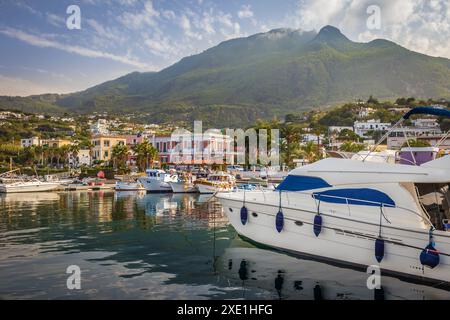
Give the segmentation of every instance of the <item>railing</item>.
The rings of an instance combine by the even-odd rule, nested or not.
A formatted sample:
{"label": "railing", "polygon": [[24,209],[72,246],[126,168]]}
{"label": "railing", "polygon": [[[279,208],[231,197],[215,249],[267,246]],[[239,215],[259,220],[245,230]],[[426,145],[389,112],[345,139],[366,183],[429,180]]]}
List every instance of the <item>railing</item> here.
{"label": "railing", "polygon": [[[394,205],[387,203],[353,198],[336,196],[330,195],[323,195],[323,197],[331,198],[344,201],[347,207],[348,215],[351,216],[351,211],[352,201],[360,203],[363,205],[365,204],[369,205],[373,207],[380,207],[381,213],[384,216],[385,220],[389,222],[385,215],[385,208],[395,208],[403,210],[408,213],[417,216],[432,227],[433,225],[429,218],[428,213],[424,211],[425,214],[421,214],[411,209],[402,206]],[[318,209],[321,202],[321,200],[315,197],[321,196],[313,192],[295,191],[281,191],[281,195],[286,195],[287,204],[290,206],[294,206],[299,207],[295,204],[291,204],[289,197],[289,194],[300,195],[308,196],[313,198]],[[246,192],[250,194],[257,192],[258,194],[262,194],[265,204],[267,201],[266,194],[271,193],[271,194],[280,193],[280,191],[276,190],[272,190],[263,188],[260,186],[255,190],[249,190],[239,189],[235,188],[232,192],[239,193],[244,193]]]}

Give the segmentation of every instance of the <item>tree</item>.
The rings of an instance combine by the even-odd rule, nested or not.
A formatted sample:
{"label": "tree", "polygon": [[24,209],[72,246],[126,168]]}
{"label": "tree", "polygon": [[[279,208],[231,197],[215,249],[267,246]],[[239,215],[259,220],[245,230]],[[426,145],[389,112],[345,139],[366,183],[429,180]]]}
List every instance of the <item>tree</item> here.
{"label": "tree", "polygon": [[314,162],[320,159],[321,157],[320,153],[320,149],[318,145],[311,141],[304,145],[300,147],[300,148],[296,154],[297,156],[301,157],[306,160],[310,163]]}
{"label": "tree", "polygon": [[133,147],[133,150],[135,154],[137,159],[137,163],[140,170],[143,171],[147,168],[152,167],[154,162],[158,159],[158,152],[146,139],[144,142],[137,144]]}
{"label": "tree", "polygon": [[123,168],[125,167],[128,156],[128,148],[126,145],[122,144],[117,144],[113,146],[112,151],[111,157],[112,157],[115,169],[116,168]]}
{"label": "tree", "polygon": [[369,99],[367,101],[368,104],[379,104],[379,101],[371,95],[370,95]]}
{"label": "tree", "polygon": [[293,161],[297,154],[300,146],[300,141],[302,132],[302,128],[299,126],[291,123],[287,123],[282,126],[280,132],[282,140],[281,145],[281,150],[284,161],[289,167],[293,166]]}
{"label": "tree", "polygon": [[356,143],[352,141],[345,141],[340,147],[340,151],[356,153],[365,149],[365,145],[364,144]]}
{"label": "tree", "polygon": [[353,131],[348,129],[344,129],[339,132],[338,139],[342,141],[360,141],[361,139],[362,138]]}
{"label": "tree", "polygon": [[403,143],[402,147],[408,147],[408,143],[410,147],[430,147],[430,143],[426,141],[413,139],[409,139],[408,142]]}
{"label": "tree", "polygon": [[75,163],[75,162],[79,153],[80,149],[80,145],[77,143],[75,144],[70,145],[70,152],[72,156],[72,158],[74,161],[73,166],[77,165]]}
{"label": "tree", "polygon": [[438,122],[442,131],[446,132],[450,130],[450,120],[449,118],[439,117],[438,120]]}

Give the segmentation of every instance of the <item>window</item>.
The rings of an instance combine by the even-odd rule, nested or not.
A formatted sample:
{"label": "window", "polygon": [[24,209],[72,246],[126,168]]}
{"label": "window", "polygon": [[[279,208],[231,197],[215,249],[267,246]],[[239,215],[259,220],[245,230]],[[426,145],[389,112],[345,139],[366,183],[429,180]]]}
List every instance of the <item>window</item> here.
{"label": "window", "polygon": [[109,154],[107,150],[106,152],[105,150],[104,155],[105,158],[108,157]]}
{"label": "window", "polygon": [[104,147],[109,147],[110,145],[110,141],[109,140],[105,140],[104,143]]}

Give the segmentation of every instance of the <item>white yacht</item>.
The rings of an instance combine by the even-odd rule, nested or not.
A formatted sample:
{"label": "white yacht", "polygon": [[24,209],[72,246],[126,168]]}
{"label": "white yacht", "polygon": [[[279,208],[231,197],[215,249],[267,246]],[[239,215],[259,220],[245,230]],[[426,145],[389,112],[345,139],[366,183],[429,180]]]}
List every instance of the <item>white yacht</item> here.
{"label": "white yacht", "polygon": [[172,192],[172,188],[169,182],[178,182],[178,175],[174,173],[167,173],[163,170],[155,169],[146,169],[146,177],[140,177],[138,180],[144,187],[148,192]]}
{"label": "white yacht", "polygon": [[[417,166],[346,159],[330,158],[292,170],[286,178],[274,191],[260,190],[251,191],[241,190],[217,195],[231,223],[240,235],[257,242],[287,251],[304,254],[357,266],[379,265],[383,272],[396,273],[439,281],[450,282],[450,233],[444,224],[450,217],[450,157],[446,156]],[[450,111],[421,107],[408,112],[402,119],[407,119],[411,114],[420,113],[450,116]],[[434,195],[435,203],[422,203],[423,198],[431,199],[430,194]]]}
{"label": "white yacht", "polygon": [[39,180],[35,179],[30,181],[22,181],[7,183],[0,184],[0,193],[15,193],[36,192],[51,191],[57,189],[61,184],[57,182],[43,182]]}

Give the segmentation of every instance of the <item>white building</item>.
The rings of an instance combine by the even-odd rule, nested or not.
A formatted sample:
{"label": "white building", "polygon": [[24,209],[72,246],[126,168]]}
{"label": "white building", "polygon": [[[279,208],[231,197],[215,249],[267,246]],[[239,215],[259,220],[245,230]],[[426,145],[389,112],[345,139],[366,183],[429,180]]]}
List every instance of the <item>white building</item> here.
{"label": "white building", "polygon": [[94,135],[109,135],[110,133],[108,129],[108,123],[106,119],[98,119],[96,123],[91,124],[90,129],[91,133]]}
{"label": "white building", "polygon": [[38,146],[41,145],[41,141],[39,137],[30,137],[32,138],[21,139],[21,146],[25,148],[26,147],[34,146]]}
{"label": "white building", "polygon": [[354,124],[354,132],[360,136],[361,137],[366,137],[366,134],[371,131],[383,131],[387,130],[391,127],[391,123],[384,123],[380,122],[380,120],[371,119],[367,121],[355,121]]}
{"label": "white building", "polygon": [[70,166],[75,167],[79,167],[84,165],[88,166],[91,165],[91,161],[90,150],[86,149],[80,149],[78,152],[76,157],[71,153],[69,156],[69,162]]}
{"label": "white building", "polygon": [[338,133],[337,134],[344,130],[347,130],[354,131],[354,128],[350,126],[329,126],[328,129],[329,135]]}
{"label": "white building", "polygon": [[419,128],[438,128],[439,126],[439,122],[438,124],[437,119],[414,119],[416,120],[412,120],[413,126]]}
{"label": "white building", "polygon": [[359,110],[358,115],[359,116],[357,117],[362,118],[366,117],[375,112],[376,111],[372,108],[368,107],[363,107]]}
{"label": "white building", "polygon": [[323,134],[319,135],[319,136],[315,134],[310,134],[310,133],[308,134],[304,134],[302,135],[301,144],[305,144],[311,142],[316,143],[317,145],[318,141],[320,143],[324,140],[325,136]]}
{"label": "white building", "polygon": [[434,140],[442,138],[442,133],[439,127],[430,128],[428,127],[401,127],[395,129],[391,131],[387,139],[387,145],[388,149],[400,149],[407,139],[409,140],[413,139],[428,140],[433,145]]}

